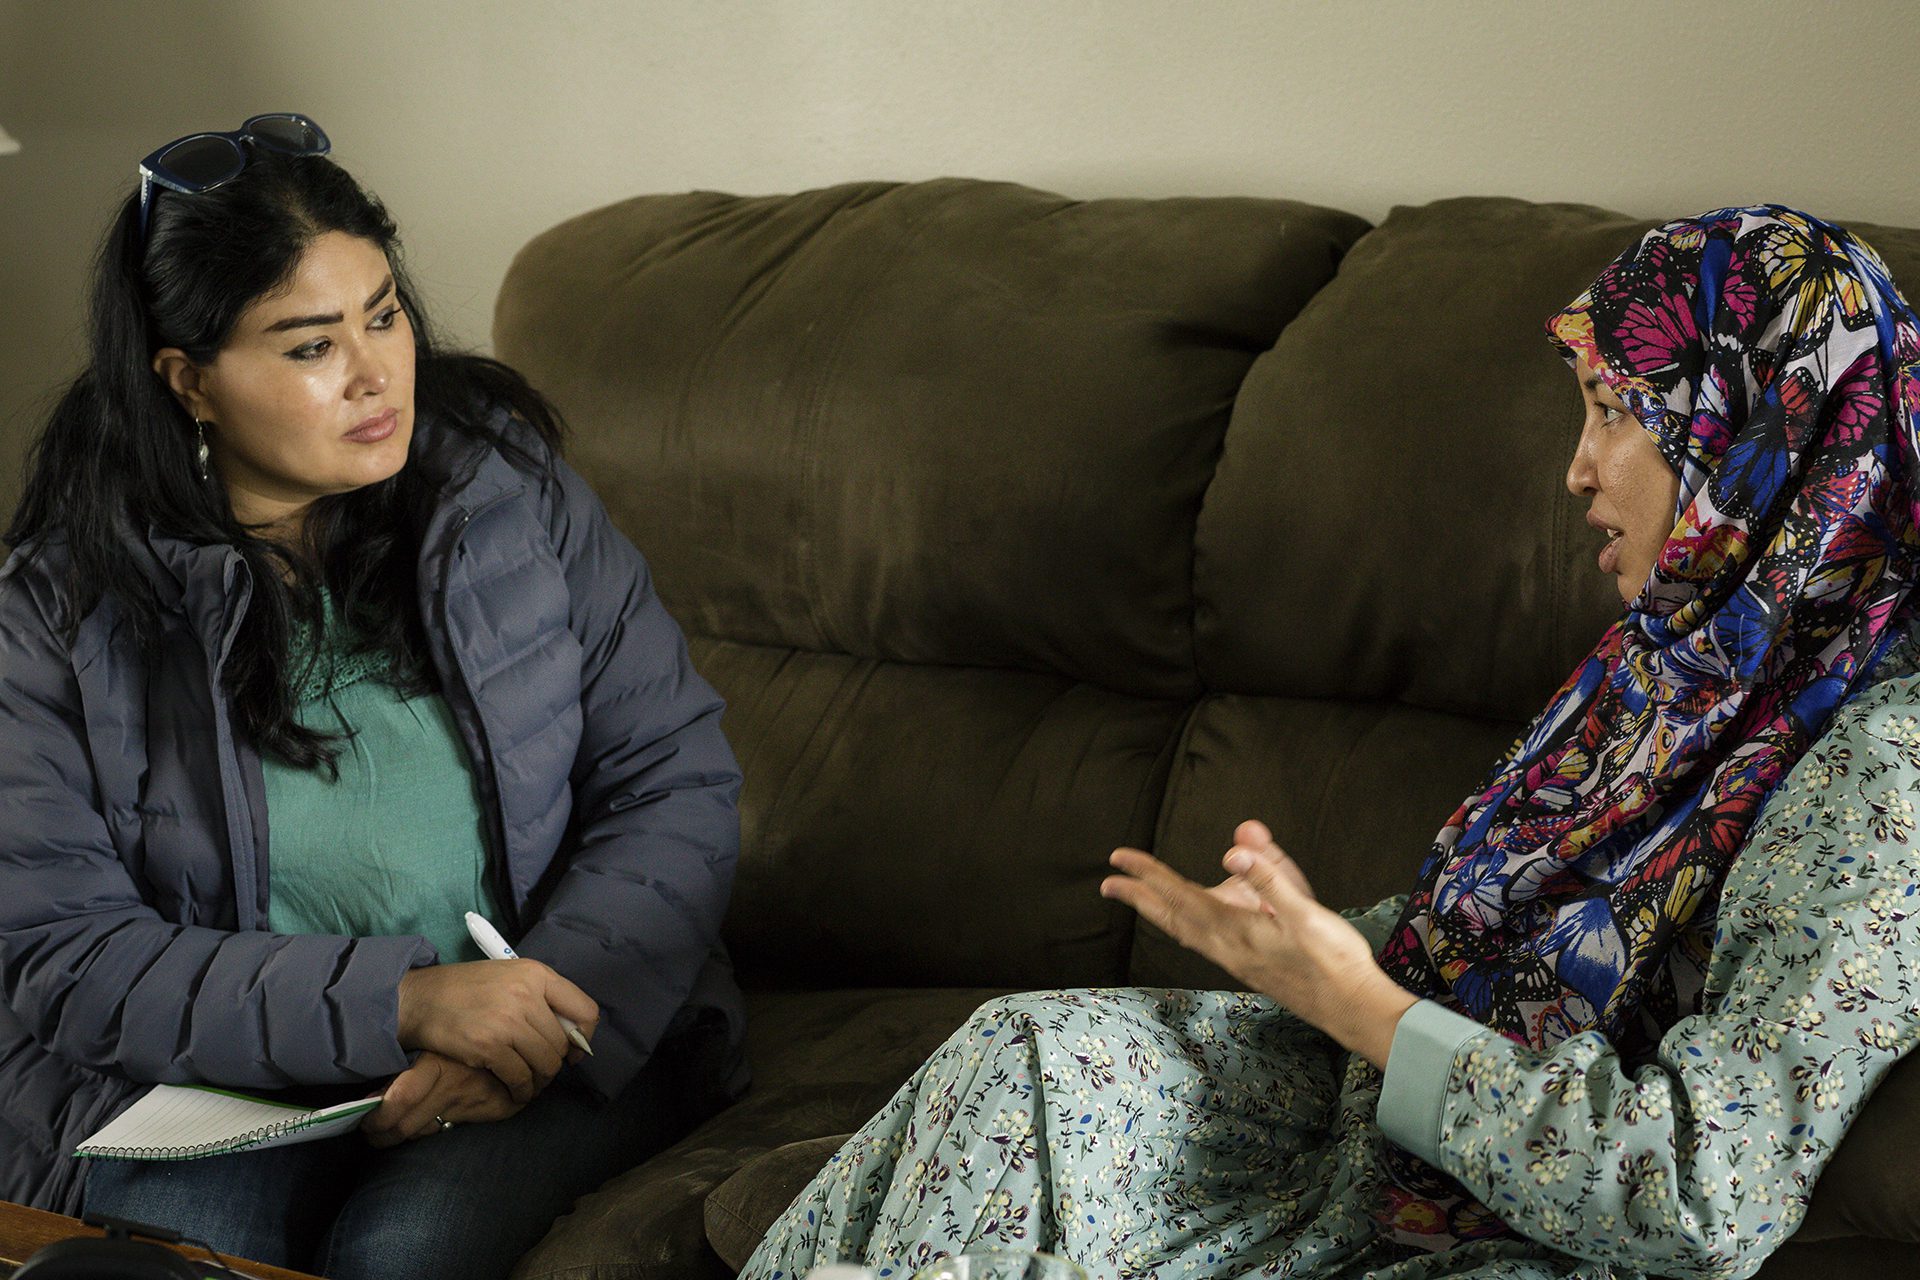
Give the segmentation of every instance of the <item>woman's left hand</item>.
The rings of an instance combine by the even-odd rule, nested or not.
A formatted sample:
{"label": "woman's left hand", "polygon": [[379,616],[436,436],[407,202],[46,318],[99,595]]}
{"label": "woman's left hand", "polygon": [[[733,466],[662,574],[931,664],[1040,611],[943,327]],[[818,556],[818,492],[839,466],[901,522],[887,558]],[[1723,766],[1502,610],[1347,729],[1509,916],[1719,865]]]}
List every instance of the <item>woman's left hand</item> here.
{"label": "woman's left hand", "polygon": [[443,1132],[440,1119],[455,1124],[490,1122],[505,1119],[517,1113],[524,1104],[515,1101],[505,1085],[489,1071],[468,1066],[437,1053],[425,1050],[408,1069],[395,1077],[384,1092],[382,1104],[362,1122],[361,1131],[375,1148],[383,1148]]}
{"label": "woman's left hand", "polygon": [[1235,845],[1222,859],[1230,877],[1214,888],[1202,888],[1143,851],[1122,847],[1109,860],[1121,874],[1109,877],[1101,884],[1101,895],[1126,903],[1180,944],[1198,952],[1258,992],[1272,998],[1346,1047],[1384,1069],[1398,1018],[1418,1000],[1381,970],[1365,937],[1348,920],[1317,902],[1302,872],[1261,823],[1248,820],[1235,829]]}

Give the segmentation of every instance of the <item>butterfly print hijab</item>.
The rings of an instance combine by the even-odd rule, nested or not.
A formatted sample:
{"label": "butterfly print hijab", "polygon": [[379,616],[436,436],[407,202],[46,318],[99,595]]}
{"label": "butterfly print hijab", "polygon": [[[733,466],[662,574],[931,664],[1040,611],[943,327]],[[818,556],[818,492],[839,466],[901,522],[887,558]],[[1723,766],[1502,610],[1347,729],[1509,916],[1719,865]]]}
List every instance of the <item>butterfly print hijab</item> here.
{"label": "butterfly print hijab", "polygon": [[[1632,1064],[1647,1057],[1668,1025],[1698,1008],[1719,886],[1764,801],[1908,622],[1920,551],[1915,515],[1916,413],[1920,411],[1920,325],[1873,250],[1843,230],[1787,208],[1726,209],[1652,230],[1546,326],[1568,361],[1584,355],[1650,434],[1680,479],[1674,527],[1643,588],[1496,767],[1439,831],[1381,959],[1395,980],[1523,1043],[1545,1048],[1586,1029],[1601,1030]],[[1431,1249],[1505,1228],[1450,1181],[1407,1156],[1396,1161],[1382,1223],[1395,1238]]]}

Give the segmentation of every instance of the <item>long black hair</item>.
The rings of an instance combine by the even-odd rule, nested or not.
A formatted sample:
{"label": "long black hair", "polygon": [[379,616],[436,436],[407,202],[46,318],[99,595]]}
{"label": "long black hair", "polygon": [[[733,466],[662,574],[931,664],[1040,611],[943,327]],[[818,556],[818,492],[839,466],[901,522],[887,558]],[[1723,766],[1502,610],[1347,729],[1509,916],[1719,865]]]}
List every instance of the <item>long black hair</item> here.
{"label": "long black hair", "polygon": [[526,423],[556,452],[564,430],[555,409],[513,369],[484,357],[444,352],[404,267],[396,225],[381,203],[324,156],[294,157],[256,148],[238,178],[195,196],[156,189],[143,245],[137,191],[118,208],[99,251],[92,280],[88,366],[68,385],[28,454],[23,498],[4,537],[31,557],[58,535],[69,558],[65,626],[69,639],[106,596],[126,611],[143,646],[159,633],[160,598],[126,543],[150,530],[197,544],[235,547],[252,572],[252,595],[222,678],[242,725],[259,748],[296,767],[333,770],[339,737],[300,724],[295,689],[302,678],[289,651],[297,622],[319,632],[323,586],[364,646],[389,658],[390,682],[408,694],[431,689],[434,681],[417,599],[416,567],[420,537],[437,495],[418,467],[409,465],[387,481],[316,500],[307,516],[304,547],[289,549],[235,520],[224,485],[199,475],[196,425],[151,367],[156,351],[176,346],[198,365],[212,361],[249,305],[289,282],[309,244],[324,233],[340,232],[366,240],[385,253],[416,343],[415,419],[488,441],[526,467],[546,464],[489,423],[501,408]]}

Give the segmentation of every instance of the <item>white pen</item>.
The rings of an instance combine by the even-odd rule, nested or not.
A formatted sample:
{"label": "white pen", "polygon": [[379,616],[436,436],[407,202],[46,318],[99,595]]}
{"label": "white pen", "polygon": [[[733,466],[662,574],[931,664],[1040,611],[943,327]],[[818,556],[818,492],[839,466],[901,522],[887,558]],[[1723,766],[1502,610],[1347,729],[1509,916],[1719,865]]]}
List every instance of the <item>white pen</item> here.
{"label": "white pen", "polygon": [[[488,958],[494,960],[518,959],[517,954],[490,922],[476,912],[467,911],[464,918],[470,936]],[[569,1040],[590,1057],[594,1054],[590,1045],[578,1025],[571,1020],[556,1014]]]}

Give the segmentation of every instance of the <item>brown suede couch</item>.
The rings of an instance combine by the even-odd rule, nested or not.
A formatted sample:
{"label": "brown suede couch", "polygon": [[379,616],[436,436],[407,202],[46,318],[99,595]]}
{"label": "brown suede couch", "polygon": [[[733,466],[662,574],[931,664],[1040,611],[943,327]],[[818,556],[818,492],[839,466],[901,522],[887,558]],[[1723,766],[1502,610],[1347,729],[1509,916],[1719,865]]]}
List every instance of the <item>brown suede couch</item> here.
{"label": "brown suede couch", "polygon": [[[743,846],[727,937],[750,997],[753,1091],[677,1145],[585,1198],[517,1268],[521,1280],[727,1277],[811,1172],[983,998],[1002,990],[1091,985],[1214,985],[1228,980],[1095,893],[1114,845],[1145,845],[1197,877],[1211,876],[1237,819],[1264,817],[1333,905],[1364,904],[1404,888],[1435,831],[1621,608],[1564,474],[1578,428],[1577,391],[1540,325],[1649,224],[1586,206],[1469,198],[1395,210],[1382,224],[1292,201],[1237,198],[1075,201],[1005,183],[855,184],[786,197],[644,196],[580,216],[539,236],[518,255],[496,305],[496,350],[554,397],[577,430],[571,454],[644,554],[704,673],[728,699],[725,727],[744,767]],[[1769,1280],[1919,1275],[1920,1199],[1906,1157],[1920,1142],[1920,1069],[1903,1066],[1873,1100],[1820,1184],[1804,1227],[1761,1273]],[[1920,232],[1856,225],[1905,281],[1920,282]]]}

